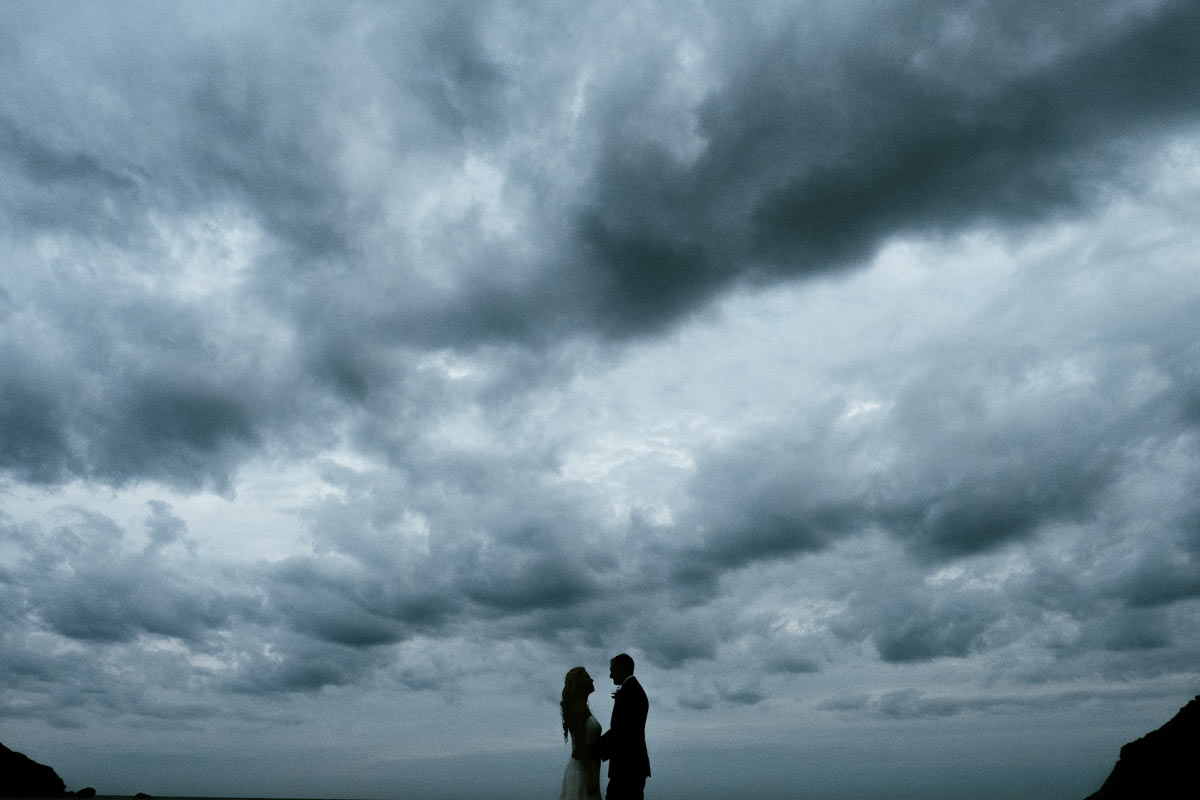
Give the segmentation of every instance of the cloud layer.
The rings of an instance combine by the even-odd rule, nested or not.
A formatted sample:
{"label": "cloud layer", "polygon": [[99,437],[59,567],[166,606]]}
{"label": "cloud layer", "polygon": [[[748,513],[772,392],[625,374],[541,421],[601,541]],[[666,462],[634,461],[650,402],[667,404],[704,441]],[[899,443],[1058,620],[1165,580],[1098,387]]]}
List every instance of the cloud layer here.
{"label": "cloud layer", "polygon": [[[37,742],[69,729],[103,751],[102,726],[195,735],[178,749],[212,753],[221,733],[295,752],[299,726],[363,707],[360,747],[374,748],[396,717],[462,718],[396,744],[412,757],[509,751],[521,737],[465,735],[485,712],[555,731],[556,682],[577,662],[599,675],[612,652],[633,651],[653,688],[662,751],[696,741],[699,714],[739,731],[743,712],[761,715],[744,752],[759,752],[799,714],[833,727],[1072,710],[1081,721],[1099,704],[1150,717],[1194,689],[1200,608],[1200,338],[1193,221],[1199,195],[1200,11],[1190,2],[1009,3],[771,3],[561,7],[557,4],[117,6],[5,5],[0,18],[0,428],[0,715]],[[181,766],[157,793],[216,793]],[[322,792],[366,791],[344,774]]]}

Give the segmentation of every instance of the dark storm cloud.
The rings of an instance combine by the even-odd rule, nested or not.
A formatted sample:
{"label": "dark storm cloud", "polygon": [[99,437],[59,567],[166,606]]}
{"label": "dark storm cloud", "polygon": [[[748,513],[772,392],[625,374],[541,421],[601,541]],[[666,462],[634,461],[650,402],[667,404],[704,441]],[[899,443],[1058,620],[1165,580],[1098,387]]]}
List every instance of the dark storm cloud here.
{"label": "dark storm cloud", "polygon": [[[258,447],[268,428],[287,411],[271,407],[273,393],[283,386],[263,386],[264,374],[248,366],[232,344],[215,345],[202,330],[203,321],[188,309],[140,306],[115,309],[107,320],[81,300],[61,309],[63,339],[42,342],[22,335],[17,321],[7,336],[0,330],[0,340],[13,346],[3,358],[5,375],[0,385],[0,463],[21,479],[52,484],[74,476],[96,478],[119,485],[148,476],[193,489],[206,485],[227,490],[230,476],[238,463]],[[71,330],[70,318],[96,323]]]}
{"label": "dark storm cloud", "polygon": [[[948,32],[960,18],[958,7],[894,6],[855,21],[851,32],[824,31],[798,17],[752,50],[732,57],[722,85],[700,107],[699,134],[705,141],[704,152],[688,163],[625,123],[611,123],[578,219],[578,241],[602,327],[628,333],[661,326],[739,280],[771,280],[837,269],[863,261],[891,234],[950,231],[981,221],[1021,223],[1079,210],[1105,185],[1123,181],[1131,140],[1194,126],[1200,93],[1200,57],[1190,43],[1200,30],[1200,14],[1191,2],[1174,2],[1143,12],[1103,15],[1093,25],[1040,4],[999,4],[979,11],[967,41],[955,44]],[[1035,52],[1036,42],[1053,43],[1045,52]]]}
{"label": "dark storm cloud", "polygon": [[[717,78],[696,111],[697,152],[675,153],[661,118],[672,94],[660,81],[670,50],[634,51],[590,93],[579,122],[596,145],[576,167],[587,178],[578,186],[538,165],[545,152],[525,152],[509,165],[508,186],[528,180],[534,202],[527,236],[553,255],[482,236],[475,210],[444,223],[444,248],[431,255],[446,284],[434,286],[403,234],[384,223],[377,188],[358,195],[345,173],[352,131],[375,124],[379,149],[417,165],[456,165],[475,147],[485,153],[556,109],[534,92],[562,98],[578,76],[529,74],[487,34],[487,18],[461,8],[394,21],[370,18],[365,41],[395,55],[383,63],[354,48],[354,12],[308,8],[285,27],[207,30],[161,11],[146,23],[173,31],[170,48],[82,33],[74,49],[52,48],[42,70],[24,64],[13,77],[22,95],[0,109],[0,166],[10,178],[2,207],[18,243],[51,233],[75,244],[68,260],[98,244],[146,262],[167,256],[154,224],[235,209],[268,237],[242,284],[255,308],[295,334],[275,360],[287,368],[260,372],[267,345],[244,333],[166,339],[131,322],[147,315],[168,329],[191,317],[204,332],[213,321],[130,280],[41,293],[4,286],[9,307],[48,323],[67,346],[48,362],[10,314],[0,405],[0,465],[21,479],[55,483],[80,475],[120,484],[147,476],[185,487],[229,489],[237,467],[258,450],[285,440],[299,447],[314,428],[295,424],[399,392],[413,427],[425,418],[427,394],[406,395],[417,350],[447,346],[473,353],[493,342],[519,342],[499,363],[522,373],[522,353],[587,334],[626,336],[662,328],[742,281],[772,281],[855,265],[896,232],[955,230],[980,220],[1026,221],[1077,208],[1101,185],[1122,180],[1123,149],[1137,137],[1178,129],[1194,121],[1200,58],[1188,44],[1200,25],[1188,2],[1118,15],[1115,2],[1093,22],[1035,4],[985,11],[962,43],[949,36],[954,9],[887,10],[847,28],[799,16],[765,30],[739,26],[748,39],[716,40],[710,59]],[[987,541],[1024,535],[1043,509],[1014,513],[1011,496],[981,488],[968,507],[943,504],[910,523],[931,549],[964,547],[968,528]],[[850,521],[837,502],[802,513],[788,503],[755,509],[757,538],[730,537],[744,558],[818,543]],[[17,14],[12,43],[20,53],[53,41],[58,19]],[[247,369],[232,368],[214,352],[251,354]],[[94,340],[109,341],[118,362],[94,359]],[[1075,496],[1086,506],[1085,485],[1048,492],[1054,499]],[[78,107],[78,119],[60,119],[63,104]],[[375,118],[354,104],[372,96]],[[184,375],[178,363],[203,366]]]}
{"label": "dark storm cloud", "polygon": [[80,467],[69,443],[69,429],[64,420],[66,400],[63,386],[57,386],[58,379],[27,363],[11,350],[0,358],[5,378],[0,384],[0,464],[18,480],[38,482],[53,482]]}
{"label": "dark storm cloud", "polygon": [[215,385],[204,379],[194,380],[181,376],[171,376],[167,381],[153,380],[131,386],[128,396],[121,398],[107,432],[113,439],[98,438],[98,448],[112,458],[111,467],[117,477],[146,475],[171,476],[182,482],[190,477],[197,483],[207,477],[223,489],[229,464],[236,463],[258,444],[255,408],[243,398],[238,398],[236,387]]}
{"label": "dark storm cloud", "polygon": [[[382,20],[366,5],[215,29],[176,24],[169,9],[148,23],[50,48],[62,23],[0,40],[48,55],[12,80],[23,94],[0,102],[0,219],[10,222],[0,289],[0,469],[19,482],[133,485],[148,478],[187,492],[214,488],[232,498],[239,468],[257,456],[305,457],[343,443],[358,457],[383,456],[388,469],[323,467],[324,496],[305,507],[314,553],[236,570],[199,557],[182,522],[166,504],[150,506],[145,551],[124,550],[120,526],[98,516],[44,529],[4,528],[24,558],[0,567],[0,666],[32,686],[58,680],[68,688],[38,709],[65,709],[147,652],[152,685],[271,695],[392,680],[412,691],[446,689],[456,676],[420,650],[421,637],[606,649],[618,641],[661,671],[736,657],[746,676],[681,700],[693,707],[760,704],[771,681],[818,672],[828,651],[859,646],[904,669],[1006,647],[1041,646],[1059,663],[1144,676],[1157,660],[1186,670],[1187,646],[1168,610],[1196,596],[1197,516],[1173,519],[1169,537],[1132,567],[1108,565],[1086,579],[1057,563],[985,588],[960,579],[927,582],[929,568],[1035,546],[1052,526],[1093,525],[1157,437],[1195,432],[1198,382],[1181,334],[1139,363],[1169,385],[1148,399],[1119,404],[1138,366],[1120,349],[1094,384],[1043,391],[1032,373],[1061,366],[1047,343],[1005,360],[958,341],[935,368],[846,364],[880,376],[880,409],[848,423],[840,403],[753,431],[750,424],[702,450],[668,523],[616,512],[606,487],[566,479],[563,452],[589,446],[544,417],[595,346],[662,331],[732,289],[853,268],[896,234],[954,233],[978,224],[1007,227],[1075,213],[1123,181],[1147,141],[1192,129],[1200,107],[1200,11],[1180,1],[1117,14],[1126,4],[990,4],[969,18],[912,4],[824,22],[791,5],[771,25],[721,20],[694,107],[672,107],[672,48],[654,43],[600,54],[613,63],[589,84],[579,69],[498,47],[485,12],[466,5],[418,19]],[[812,560],[865,533],[897,543],[884,572],[833,585],[840,606],[806,634],[782,633],[771,614],[747,610],[757,569]],[[175,283],[196,225],[248,230],[247,263],[210,293]],[[418,193],[451,182],[472,155],[495,162],[502,206],[517,217],[510,239],[486,232],[482,201],[431,194],[439,212],[417,219]],[[157,719],[202,717],[212,706],[158,702],[123,678],[103,702]],[[892,718],[962,714],[957,701],[900,693],[862,706]],[[533,138],[584,83],[575,141]],[[107,660],[99,677],[22,629],[81,643]],[[1044,639],[1028,645],[1016,627],[1027,623]]]}

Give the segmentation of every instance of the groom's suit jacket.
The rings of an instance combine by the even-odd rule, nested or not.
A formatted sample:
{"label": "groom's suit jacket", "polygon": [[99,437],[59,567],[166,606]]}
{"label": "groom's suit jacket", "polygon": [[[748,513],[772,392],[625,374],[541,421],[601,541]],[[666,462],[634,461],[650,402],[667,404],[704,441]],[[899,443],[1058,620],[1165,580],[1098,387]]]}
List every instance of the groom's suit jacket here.
{"label": "groom's suit jacket", "polygon": [[645,737],[645,726],[648,713],[648,697],[634,676],[628,676],[616,694],[609,729],[602,735],[593,749],[599,753],[601,758],[609,761],[609,779],[626,777],[641,778],[650,776],[650,767]]}

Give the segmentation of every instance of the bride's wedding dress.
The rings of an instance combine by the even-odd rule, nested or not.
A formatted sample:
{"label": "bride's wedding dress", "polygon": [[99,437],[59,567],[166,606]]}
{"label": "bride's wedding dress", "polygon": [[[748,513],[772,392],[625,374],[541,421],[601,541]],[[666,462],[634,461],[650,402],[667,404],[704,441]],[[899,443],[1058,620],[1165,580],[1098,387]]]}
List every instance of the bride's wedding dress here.
{"label": "bride's wedding dress", "polygon": [[[600,763],[597,759],[585,758],[578,759],[569,758],[564,775],[560,800],[600,800],[600,792],[589,793],[587,789],[586,770],[592,773],[594,785],[599,786]],[[601,724],[590,714],[585,724],[585,736],[588,745],[595,742],[601,735]]]}

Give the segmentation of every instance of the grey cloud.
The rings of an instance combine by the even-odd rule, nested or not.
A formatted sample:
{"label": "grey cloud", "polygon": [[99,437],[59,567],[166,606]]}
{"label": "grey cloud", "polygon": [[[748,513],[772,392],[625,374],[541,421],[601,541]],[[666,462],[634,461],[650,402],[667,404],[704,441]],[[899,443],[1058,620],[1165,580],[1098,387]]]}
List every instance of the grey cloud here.
{"label": "grey cloud", "polygon": [[753,706],[759,704],[767,697],[758,689],[747,686],[731,688],[722,692],[721,697],[726,701],[738,705]]}
{"label": "grey cloud", "polygon": [[692,612],[675,612],[661,606],[659,612],[648,619],[639,621],[632,630],[633,639],[652,663],[663,668],[677,668],[692,660],[711,660],[716,655],[720,642],[728,632],[726,624]]}
{"label": "grey cloud", "polygon": [[222,621],[224,615],[210,611],[203,599],[164,584],[158,571],[134,562],[122,565],[121,573],[108,572],[112,565],[97,570],[78,572],[67,582],[50,592],[35,591],[34,601],[40,617],[54,630],[69,638],[106,641],[127,641],[142,632],[190,639]]}
{"label": "grey cloud", "polygon": [[9,351],[8,357],[2,356],[5,379],[0,382],[0,464],[19,480],[46,483],[58,481],[81,465],[69,442],[69,428],[64,419],[67,401],[62,387],[53,386],[54,379]]}
{"label": "grey cloud", "polygon": [[1136,608],[1153,608],[1192,598],[1200,597],[1200,565],[1195,552],[1172,552],[1168,548],[1151,546],[1143,553],[1139,555],[1130,569],[1116,580],[1110,590],[1113,595],[1123,598]]}
{"label": "grey cloud", "polygon": [[511,87],[511,81],[501,65],[491,60],[481,29],[485,23],[469,14],[466,6],[451,5],[446,16],[433,21],[424,36],[422,53],[424,62],[432,67],[431,74],[418,81],[419,92],[433,113],[448,129],[457,131],[465,137],[487,133],[503,122],[504,96]]}
{"label": "grey cloud", "polygon": [[592,598],[597,591],[596,572],[605,568],[607,558],[580,535],[591,523],[588,515],[598,500],[591,488],[546,483],[537,455],[499,453],[468,456],[451,447],[433,449],[420,441],[405,448],[402,470],[330,472],[329,479],[344,489],[341,497],[314,503],[308,512],[322,545],[353,561],[362,573],[345,585],[372,585],[370,606],[391,617],[424,624],[465,613],[503,616],[571,608]]}
{"label": "grey cloud", "polygon": [[705,463],[691,489],[700,504],[688,521],[704,530],[696,556],[731,569],[756,560],[777,558],[822,549],[837,536],[856,531],[863,521],[862,498],[845,495],[846,489],[830,482],[812,453],[811,442],[779,438],[764,438],[747,442]]}
{"label": "grey cloud", "polygon": [[[547,642],[580,641],[595,646],[617,635],[653,663],[673,667],[692,659],[711,659],[732,624],[714,625],[707,614],[678,609],[668,563],[655,565],[656,553],[631,538],[628,548],[598,549],[588,541],[602,511],[591,488],[548,482],[510,462],[503,470],[480,470],[478,463],[464,476],[443,452],[430,462],[412,461],[402,482],[392,474],[368,472],[331,475],[345,489],[342,497],[316,503],[309,513],[328,557],[294,560],[274,577],[268,590],[284,622],[296,631],[345,646],[369,647],[403,641],[418,633],[487,629],[489,637],[515,637]],[[663,610],[654,620],[635,624],[638,608],[649,605]],[[425,686],[419,675],[410,680]]]}
{"label": "grey cloud", "polygon": [[3,653],[0,657],[5,674],[16,683],[30,682],[43,685],[48,685],[60,681],[64,674],[78,667],[78,660],[83,657],[69,655],[59,658],[48,652],[39,652],[27,643],[27,637],[10,629],[5,631],[0,640],[4,642]]}
{"label": "grey cloud", "polygon": [[886,576],[878,576],[851,597],[849,610],[833,622],[835,632],[851,640],[870,639],[884,662],[901,663],[923,661],[944,657],[963,658],[984,647],[990,629],[1005,613],[1003,597],[995,591],[975,590],[949,585],[934,588],[922,584],[913,576],[905,577],[902,571],[894,571]]}
{"label": "grey cloud", "polygon": [[148,556],[142,556],[75,566],[68,577],[44,576],[31,589],[31,606],[37,617],[54,630],[70,638],[105,641],[128,641],[143,633],[193,640],[200,640],[225,625],[246,609],[246,598],[228,596],[181,572],[176,571]]}
{"label": "grey cloud", "polygon": [[319,81],[302,58],[297,74],[291,79],[268,67],[259,70],[252,64],[232,63],[215,54],[205,63],[205,77],[194,86],[183,124],[191,130],[182,153],[186,168],[180,177],[200,184],[190,188],[200,203],[239,201],[285,244],[293,248],[293,268],[302,269],[310,259],[344,254],[350,245],[348,202],[330,162],[339,146],[320,125],[315,94],[322,86],[302,87],[292,80]]}
{"label": "grey cloud", "polygon": [[0,712],[11,718],[31,717],[60,728],[84,728],[89,717],[99,716],[111,722],[118,717],[134,727],[174,725],[194,729],[194,722],[218,715],[220,707],[208,693],[210,675],[189,661],[189,650],[163,650],[129,643],[88,641],[85,649],[61,647],[61,641],[40,631],[14,629],[0,635],[4,647],[0,659],[11,691],[0,705]]}
{"label": "grey cloud", "polygon": [[878,701],[879,712],[885,717],[900,718],[942,717],[953,716],[961,712],[963,704],[946,698],[930,698],[915,690],[904,690],[885,694]]}
{"label": "grey cloud", "polygon": [[147,503],[151,511],[145,522],[150,540],[149,549],[159,548],[186,541],[187,525],[185,521],[173,514],[170,504],[160,500],[152,500]]}
{"label": "grey cloud", "polygon": [[579,566],[565,565],[551,557],[486,552],[475,556],[459,583],[465,595],[485,608],[508,612],[549,607],[560,609],[573,606],[595,593],[587,570]]}
{"label": "grey cloud", "polygon": [[1173,643],[1166,616],[1162,609],[1121,609],[1105,617],[1096,616],[1090,619],[1085,629],[1085,638],[1099,641],[1104,648],[1115,652],[1157,650],[1167,647]]}
{"label": "grey cloud", "polygon": [[124,531],[112,520],[99,514],[67,509],[68,521],[49,532],[37,526],[26,531],[9,529],[4,533],[21,557],[5,582],[13,596],[10,609],[21,618],[12,620],[18,630],[31,625],[75,640],[103,643],[129,642],[143,635],[173,637],[200,647],[219,630],[254,613],[255,602],[251,594],[209,584],[203,575],[190,574],[188,568],[199,561],[166,561],[156,547],[139,554],[123,550]]}
{"label": "grey cloud", "polygon": [[[974,697],[970,698],[933,696],[919,689],[902,689],[874,696],[868,695],[842,696],[819,704],[821,710],[840,712],[864,712],[877,717],[894,720],[954,717],[965,713],[1009,710],[1025,708],[1031,704],[1028,699],[1012,697]],[[1068,702],[1076,704],[1090,698],[1088,693],[1079,693]]]}
{"label": "grey cloud", "polygon": [[[996,450],[977,452],[959,475],[950,474],[950,470],[931,465],[923,477],[932,485],[941,477],[944,481],[933,495],[917,490],[912,497],[896,498],[896,505],[883,513],[883,519],[920,551],[941,559],[988,550],[1013,540],[1026,540],[1048,522],[1086,520],[1099,496],[1118,474],[1114,455],[1104,451],[1105,442],[1090,447],[1077,440],[1071,447],[1064,442],[1028,441],[1023,449],[1015,431],[1012,445],[1000,445]],[[967,455],[965,442],[961,454]]]}
{"label": "grey cloud", "polygon": [[1014,694],[1001,692],[956,696],[935,694],[921,689],[908,688],[874,694],[841,695],[818,703],[818,710],[849,713],[865,713],[877,718],[896,720],[907,719],[938,718],[977,714],[1007,715],[1028,713],[1031,709],[1064,711],[1100,702],[1109,707],[1159,696],[1161,690],[1137,686],[1121,686],[1117,688],[1055,691],[1039,693]]}
{"label": "grey cloud", "polygon": [[[230,28],[225,42],[208,39],[181,8],[143,15],[131,6],[110,8],[111,16],[81,34],[53,10],[35,14],[24,47],[44,46],[49,54],[44,62],[55,74],[29,67],[17,78],[32,102],[14,107],[5,120],[7,154],[23,173],[41,182],[10,213],[23,215],[29,233],[47,228],[127,244],[151,236],[150,219],[238,202],[255,212],[262,223],[298,252],[321,254],[345,246],[344,206],[328,162],[336,147],[325,135],[313,102],[324,87],[309,64],[300,33],[290,41],[282,28],[257,32],[257,48],[236,49],[244,33]],[[108,23],[131,22],[134,15],[146,38],[93,35]],[[55,101],[73,104],[73,119],[54,118]],[[65,28],[73,33],[75,48],[64,48],[55,33]],[[104,86],[105,102],[87,91],[88,83]],[[171,48],[148,46],[147,41],[170,36]],[[272,66],[271,54],[291,61],[285,71]],[[312,21],[297,13],[298,31]]]}
{"label": "grey cloud", "polygon": [[[166,104],[166,116],[138,139],[172,141],[183,134],[166,130],[174,121],[187,133],[170,168],[146,154],[135,198],[123,195],[114,214],[127,228],[120,232],[91,231],[92,211],[63,205],[60,226],[75,226],[62,258],[81,280],[56,284],[32,279],[29,292],[4,290],[11,341],[0,389],[0,465],[24,479],[53,483],[84,475],[118,484],[148,476],[190,489],[211,486],[228,491],[234,471],[249,455],[298,418],[341,413],[323,395],[364,403],[369,393],[405,380],[403,363],[357,298],[410,295],[400,277],[385,285],[366,288],[371,279],[346,261],[350,248],[346,204],[326,163],[337,146],[305,139],[313,113],[291,94],[275,92],[260,75],[247,75],[210,53],[213,64],[196,70],[209,76],[194,88],[194,102],[171,106],[159,86],[146,86],[150,105]],[[172,267],[143,262],[170,258],[165,243],[145,227],[151,218],[170,221],[189,213],[222,212],[232,206],[248,213],[271,237],[270,256],[250,265],[243,288],[258,297],[244,296],[258,314],[277,307],[281,322],[299,326],[295,352],[267,353],[265,342],[224,330],[219,309],[201,308],[146,288],[146,279]],[[110,209],[112,192],[81,185],[79,175],[72,186],[42,193],[47,204],[78,196]],[[108,282],[91,275],[92,236],[102,239],[101,253],[137,273],[130,281],[119,271]],[[27,333],[30,322],[43,326],[64,345],[47,361],[51,347]],[[98,151],[93,155],[59,159],[69,164],[115,162],[124,157]],[[286,371],[305,370],[303,375],[262,369],[264,362],[287,363]],[[14,231],[34,232],[46,224],[13,226]],[[147,69],[149,75],[171,72],[173,64]],[[86,145],[103,149],[103,132]],[[247,305],[228,308],[230,314],[246,314]],[[18,199],[13,206],[27,209],[35,205]],[[328,273],[345,270],[344,279]]]}
{"label": "grey cloud", "polygon": [[104,433],[95,438],[100,457],[94,462],[119,482],[145,475],[166,477],[192,487],[210,484],[223,490],[228,488],[230,471],[258,445],[260,412],[233,386],[214,385],[212,379],[161,375],[129,386],[125,395],[112,399],[117,403]]}
{"label": "grey cloud", "polygon": [[370,606],[363,594],[371,590],[362,587],[362,576],[354,573],[323,571],[320,563],[309,559],[293,559],[280,567],[271,590],[273,606],[291,625],[321,641],[352,648],[365,647],[393,643],[402,639],[405,631],[401,621],[381,614]]}
{"label": "grey cloud", "polygon": [[678,699],[679,705],[683,708],[700,711],[706,711],[710,710],[714,707],[715,701],[711,695],[703,694],[705,695],[684,695]]}
{"label": "grey cloud", "polygon": [[[26,555],[3,586],[14,602],[5,606],[14,614],[0,632],[6,643],[6,665],[40,700],[43,713],[62,706],[119,708],[144,720],[173,719],[182,722],[215,713],[206,701],[189,703],[171,693],[193,690],[204,696],[223,687],[251,693],[306,692],[357,681],[387,664],[385,645],[398,641],[406,633],[402,623],[371,608],[370,588],[347,582],[348,576],[298,560],[254,574],[199,560],[192,549],[181,549],[184,559],[167,559],[168,543],[180,542],[181,528],[165,503],[154,501],[149,518],[150,547],[140,553],[127,550],[122,529],[104,516],[81,515],[52,532],[6,530],[6,538]],[[24,634],[30,630],[51,633],[87,646],[92,656],[52,657],[47,649],[54,639],[33,640]],[[146,685],[130,685],[121,662],[134,659]],[[173,644],[161,650],[153,643],[166,640]],[[63,692],[85,694],[87,699],[67,697]],[[192,656],[206,657],[201,664],[191,663]]]}
{"label": "grey cloud", "polygon": [[[410,543],[401,531],[403,505],[386,492],[320,504],[312,510],[321,539],[329,544],[325,555],[291,559],[267,573],[268,616],[303,636],[331,646],[325,660],[335,664],[339,646],[350,656],[349,650],[376,650],[436,631],[465,630],[485,620],[491,636],[514,635],[555,638],[564,625],[595,592],[591,573],[570,549],[570,531],[552,532],[532,528],[497,526],[490,537],[459,533],[441,512],[432,518],[426,545]],[[482,524],[470,518],[470,505],[453,510],[453,516],[472,526]],[[547,498],[525,497],[528,514]],[[279,675],[281,685],[302,677]],[[420,492],[412,492],[409,498],[419,504]],[[347,476],[346,481],[362,480],[362,476]]]}
{"label": "grey cloud", "polygon": [[847,712],[856,711],[860,711],[866,708],[870,701],[870,696],[863,694],[857,694],[855,695],[844,695],[836,697],[818,704],[817,708],[820,710],[833,711],[843,711]]}
{"label": "grey cloud", "polygon": [[141,196],[139,183],[124,165],[106,163],[103,158],[73,146],[51,144],[35,135],[15,120],[0,113],[0,164],[5,164],[10,178],[3,204],[15,231],[68,229],[86,235],[94,235],[121,241],[127,240],[131,225],[137,220]]}
{"label": "grey cloud", "polygon": [[[839,419],[840,408],[808,416],[801,428],[785,422],[702,454],[688,489],[693,504],[664,539],[673,559],[675,577],[702,585],[722,572],[752,563],[823,551],[839,539],[873,530],[885,530],[904,542],[912,554],[935,563],[992,551],[1016,542],[1030,542],[1051,524],[1089,524],[1126,480],[1141,480],[1142,462],[1135,454],[1163,428],[1189,430],[1173,420],[1174,383],[1129,405],[1124,397],[1125,387],[1139,369],[1159,369],[1159,363],[1118,353],[1098,359],[1096,381],[1076,386],[1038,385],[1038,371],[1060,369],[1047,354],[1027,353],[1018,363],[997,362],[985,349],[964,346],[940,353],[935,370],[909,363],[893,385],[875,390],[895,401],[860,424]],[[1187,582],[1175,582],[1171,591],[1187,592]],[[1181,525],[1167,509],[1167,524]]]}
{"label": "grey cloud", "polygon": [[883,661],[898,663],[927,660],[942,657],[965,657],[970,654],[995,618],[977,615],[978,610],[957,610],[951,613],[944,610],[909,608],[904,616],[882,616],[872,637]]}
{"label": "grey cloud", "polygon": [[780,653],[766,658],[765,667],[772,673],[797,674],[817,673],[821,671],[820,663],[814,658],[793,653]]}
{"label": "grey cloud", "polygon": [[245,660],[236,673],[222,681],[222,685],[234,691],[250,695],[270,695],[295,692],[305,693],[318,691],[326,687],[340,687],[362,681],[367,674],[377,671],[386,664],[386,657],[378,651],[303,638],[280,637],[272,641],[273,649],[269,655],[254,650],[245,654]]}

